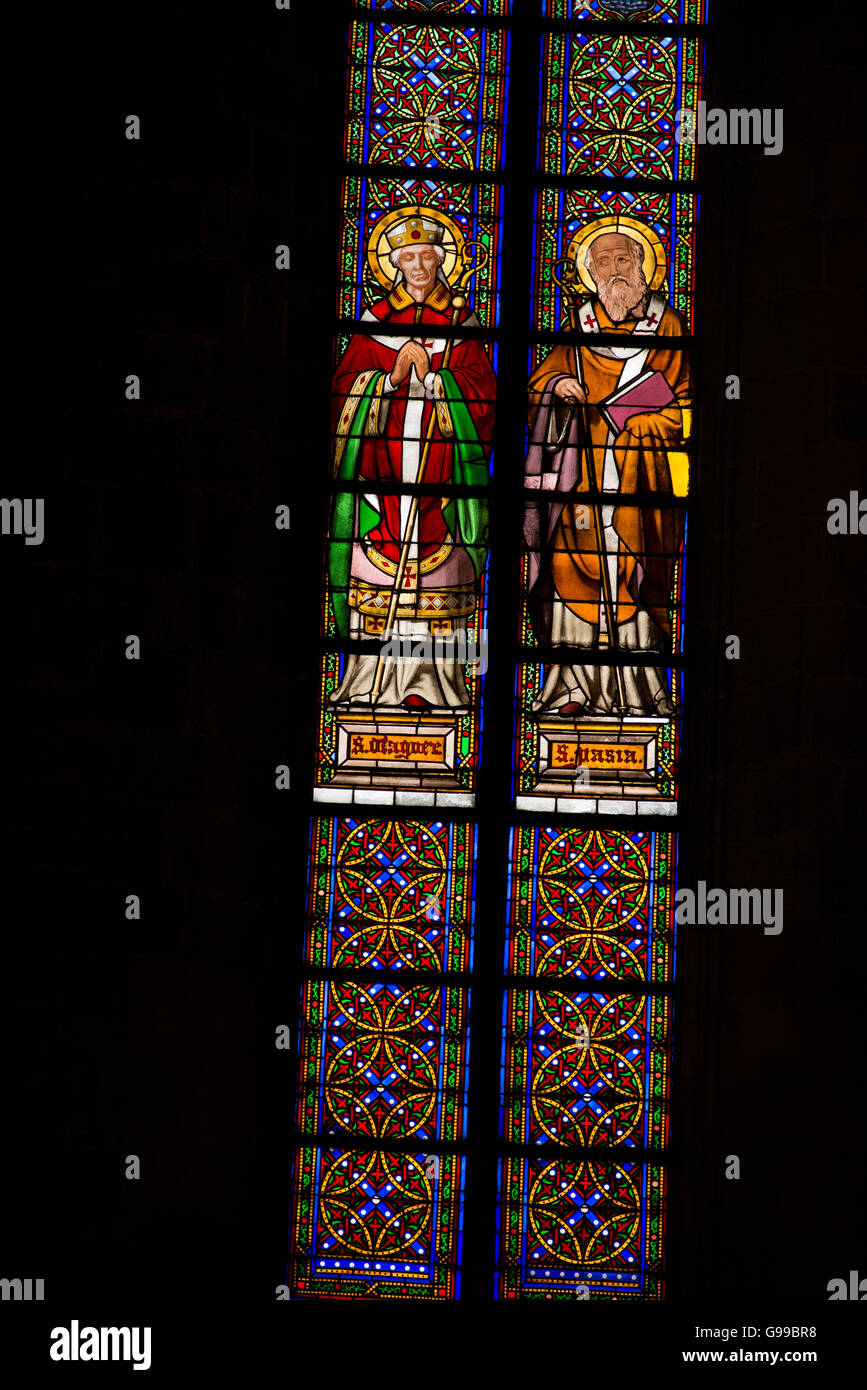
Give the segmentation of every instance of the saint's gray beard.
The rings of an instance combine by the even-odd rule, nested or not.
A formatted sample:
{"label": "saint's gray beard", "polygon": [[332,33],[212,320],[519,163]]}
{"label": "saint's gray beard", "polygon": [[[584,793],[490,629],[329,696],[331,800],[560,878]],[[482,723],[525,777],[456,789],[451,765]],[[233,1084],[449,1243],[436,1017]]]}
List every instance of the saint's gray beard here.
{"label": "saint's gray beard", "polygon": [[647,294],[647,283],[643,273],[643,269],[639,268],[629,279],[627,285],[618,280],[617,284],[612,284],[612,280],[600,281],[597,285],[598,296],[611,320],[617,323],[622,322],[632,310],[640,304]]}

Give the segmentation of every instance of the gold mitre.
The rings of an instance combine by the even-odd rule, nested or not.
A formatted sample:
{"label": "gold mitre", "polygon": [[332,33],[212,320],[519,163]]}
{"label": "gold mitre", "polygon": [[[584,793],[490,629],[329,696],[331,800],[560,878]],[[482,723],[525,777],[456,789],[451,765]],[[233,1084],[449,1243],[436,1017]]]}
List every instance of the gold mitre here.
{"label": "gold mitre", "polygon": [[442,224],[422,215],[415,215],[394,224],[386,231],[386,238],[393,251],[407,246],[430,244],[442,245],[445,229]]}

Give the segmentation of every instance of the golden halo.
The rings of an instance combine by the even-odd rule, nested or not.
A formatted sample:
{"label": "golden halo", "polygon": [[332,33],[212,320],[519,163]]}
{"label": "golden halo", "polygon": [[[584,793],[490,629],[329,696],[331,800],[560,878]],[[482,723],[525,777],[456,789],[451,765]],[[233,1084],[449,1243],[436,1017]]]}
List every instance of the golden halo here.
{"label": "golden halo", "polygon": [[452,273],[461,259],[465,242],[465,237],[459,226],[447,215],[439,209],[426,205],[411,203],[391,210],[378,220],[369,237],[367,251],[368,264],[377,281],[387,290],[392,290],[397,273],[396,268],[388,261],[391,250],[386,233],[393,224],[411,216],[419,216],[431,219],[444,228],[444,235],[441,244],[446,256],[440,269],[451,284]]}
{"label": "golden halo", "polygon": [[577,232],[570,241],[566,255],[571,259],[582,282],[591,294],[595,294],[596,288],[589,271],[583,263],[588,249],[599,236],[615,232],[619,232],[638,242],[643,247],[643,267],[645,278],[651,291],[655,291],[664,284],[667,267],[667,259],[664,247],[657,233],[646,223],[624,214],[603,216],[591,222]]}

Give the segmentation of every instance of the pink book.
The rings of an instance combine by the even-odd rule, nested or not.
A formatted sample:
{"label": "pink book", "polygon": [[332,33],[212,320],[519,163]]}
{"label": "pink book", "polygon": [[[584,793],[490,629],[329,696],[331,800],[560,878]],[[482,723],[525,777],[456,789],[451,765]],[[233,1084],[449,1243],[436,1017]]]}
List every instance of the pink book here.
{"label": "pink book", "polygon": [[654,413],[675,402],[676,398],[663,374],[654,370],[648,370],[624,387],[608,396],[598,407],[612,430],[617,434],[623,430],[632,416],[642,413]]}

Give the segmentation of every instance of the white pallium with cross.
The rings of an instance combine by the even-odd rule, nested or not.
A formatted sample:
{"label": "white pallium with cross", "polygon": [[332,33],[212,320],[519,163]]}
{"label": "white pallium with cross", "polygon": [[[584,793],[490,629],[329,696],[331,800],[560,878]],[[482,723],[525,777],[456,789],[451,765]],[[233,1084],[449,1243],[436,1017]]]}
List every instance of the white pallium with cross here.
{"label": "white pallium with cross", "polygon": [[[614,506],[610,504],[600,507],[603,535],[603,546],[611,596],[611,617],[616,626],[619,576],[620,539],[613,525]],[[598,345],[587,349],[608,358],[621,357],[624,363],[618,378],[616,390],[642,374],[650,348],[609,348]],[[615,493],[620,489],[619,471],[613,450],[615,431],[609,427],[606,441],[600,492]],[[635,335],[655,335],[664,305],[659,295],[653,294],[646,315],[634,328]],[[578,313],[581,328],[586,334],[595,331],[599,326],[589,300],[580,306]],[[603,596],[600,592],[598,627],[600,635],[608,633],[610,639],[608,616]],[[580,349],[576,347],[576,375],[583,385],[584,380],[581,364]]]}
{"label": "white pallium with cross", "polygon": [[[404,483],[413,484],[417,481],[422,450],[422,421],[425,399],[424,381],[418,377],[414,363],[410,370],[404,428],[401,476]],[[414,577],[419,557],[419,516],[417,510],[407,556],[408,564],[403,580],[403,588],[410,589],[418,581]],[[412,499],[408,495],[400,498],[400,543],[405,536]],[[439,349],[439,341],[429,337],[415,337],[411,340],[419,343],[431,359],[435,350]]]}

